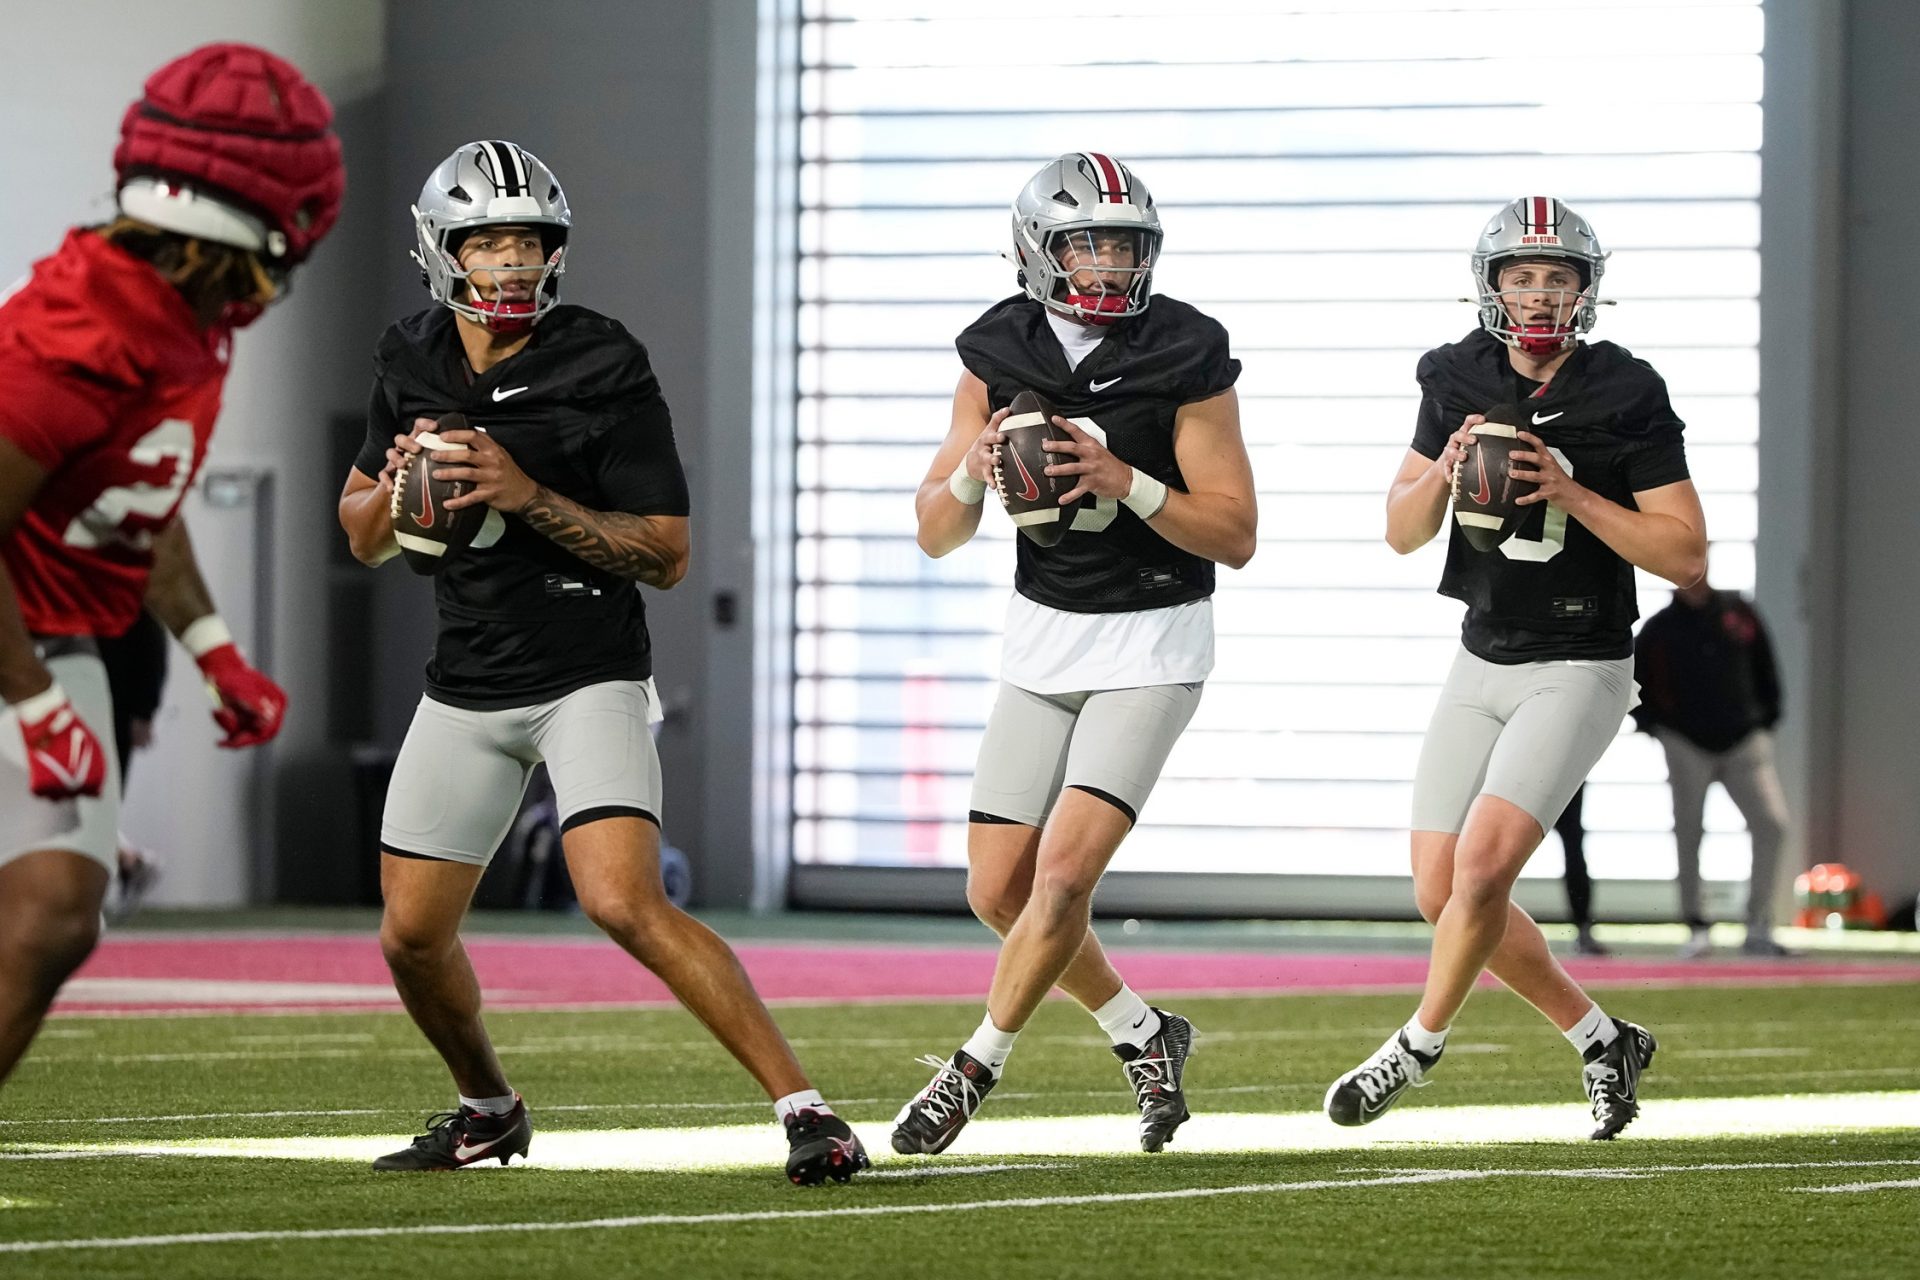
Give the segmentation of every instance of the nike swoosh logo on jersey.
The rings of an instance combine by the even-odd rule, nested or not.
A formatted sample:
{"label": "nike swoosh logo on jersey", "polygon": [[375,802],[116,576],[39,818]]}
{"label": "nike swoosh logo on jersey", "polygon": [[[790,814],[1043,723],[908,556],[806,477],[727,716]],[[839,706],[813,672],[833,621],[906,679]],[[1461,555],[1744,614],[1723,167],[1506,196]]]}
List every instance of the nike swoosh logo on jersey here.
{"label": "nike swoosh logo on jersey", "polygon": [[1090,381],[1089,386],[1090,391],[1098,393],[1114,385],[1125,375],[1121,375],[1104,382],[1094,381]]}
{"label": "nike swoosh logo on jersey", "polygon": [[1024,490],[1015,496],[1024,501],[1036,501],[1040,496],[1040,489],[1026,467],[1017,450],[1012,453],[1017,470],[1025,486]]}
{"label": "nike swoosh logo on jersey", "polygon": [[510,389],[494,389],[491,399],[495,402],[499,402],[525,391],[530,387],[525,385]]}
{"label": "nike swoosh logo on jersey", "polygon": [[1554,413],[1545,415],[1535,412],[1532,416],[1532,423],[1535,425],[1540,425],[1550,421],[1563,415],[1565,411],[1558,411]]}
{"label": "nike swoosh logo on jersey", "polygon": [[1477,505],[1486,505],[1491,497],[1491,491],[1486,472],[1483,446],[1482,451],[1476,454],[1479,488],[1477,492],[1470,497],[1470,501]]}

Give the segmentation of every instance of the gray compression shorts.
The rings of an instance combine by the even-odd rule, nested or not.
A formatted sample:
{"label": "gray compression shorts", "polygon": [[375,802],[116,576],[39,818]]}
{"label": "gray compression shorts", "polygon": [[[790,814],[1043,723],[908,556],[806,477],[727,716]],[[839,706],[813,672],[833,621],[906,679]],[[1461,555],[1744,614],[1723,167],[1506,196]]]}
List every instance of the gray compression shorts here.
{"label": "gray compression shorts", "polygon": [[1003,682],[982,739],[970,802],[976,820],[996,820],[1041,827],[1063,787],[1078,787],[1109,801],[1135,820],[1153,788],[1169,754],[1197,708],[1202,690],[1201,684],[1174,684],[1044,696]]}
{"label": "gray compression shorts", "polygon": [[663,781],[650,727],[655,702],[651,682],[615,681],[586,686],[554,701],[491,712],[459,709],[423,697],[392,772],[380,842],[386,853],[487,865],[515,818],[533,766],[544,760],[555,791],[562,831],[603,817],[638,816],[659,824]]}
{"label": "gray compression shorts", "polygon": [[28,853],[47,850],[69,851],[96,860],[111,873],[117,869],[118,828],[121,804],[119,764],[115,744],[111,697],[105,669],[92,638],[59,638],[40,641],[41,654],[54,679],[64,688],[81,720],[92,730],[106,756],[107,775],[99,797],[52,801],[31,794],[24,744],[16,716],[11,709],[0,703],[0,866]]}
{"label": "gray compression shorts", "polygon": [[1623,719],[1638,698],[1630,660],[1548,661],[1510,665],[1489,663],[1461,649],[1448,676],[1422,746],[1413,789],[1412,830],[1460,833],[1473,800],[1485,793],[1508,801],[1534,817],[1544,831],[1550,828],[1618,732]]}

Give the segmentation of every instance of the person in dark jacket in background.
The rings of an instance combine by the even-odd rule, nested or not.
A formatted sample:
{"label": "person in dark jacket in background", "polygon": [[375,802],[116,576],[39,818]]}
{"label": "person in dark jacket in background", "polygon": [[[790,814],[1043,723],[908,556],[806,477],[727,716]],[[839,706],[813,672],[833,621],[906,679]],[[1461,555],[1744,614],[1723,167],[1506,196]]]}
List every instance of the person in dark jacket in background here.
{"label": "person in dark jacket in background", "polygon": [[1737,592],[1713,590],[1705,579],[1675,592],[1672,604],[1646,621],[1635,643],[1635,674],[1643,699],[1634,713],[1638,726],[1658,739],[1666,754],[1673,797],[1681,910],[1693,933],[1682,954],[1697,957],[1711,949],[1701,893],[1699,862],[1705,796],[1711,782],[1721,782],[1747,822],[1752,845],[1745,952],[1754,956],[1785,954],[1771,936],[1774,887],[1790,819],[1776,768],[1773,729],[1782,714],[1778,675],[1768,635],[1754,607]]}

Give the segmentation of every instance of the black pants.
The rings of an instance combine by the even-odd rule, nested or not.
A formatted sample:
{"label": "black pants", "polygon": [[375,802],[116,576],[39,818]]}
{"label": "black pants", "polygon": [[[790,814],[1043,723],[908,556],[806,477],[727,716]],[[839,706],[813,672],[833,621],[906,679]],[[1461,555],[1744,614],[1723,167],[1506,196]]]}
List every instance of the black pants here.
{"label": "black pants", "polygon": [[1582,929],[1592,926],[1592,884],[1584,856],[1583,785],[1574,794],[1555,823],[1554,829],[1562,841],[1564,852],[1564,878],[1572,919]]}

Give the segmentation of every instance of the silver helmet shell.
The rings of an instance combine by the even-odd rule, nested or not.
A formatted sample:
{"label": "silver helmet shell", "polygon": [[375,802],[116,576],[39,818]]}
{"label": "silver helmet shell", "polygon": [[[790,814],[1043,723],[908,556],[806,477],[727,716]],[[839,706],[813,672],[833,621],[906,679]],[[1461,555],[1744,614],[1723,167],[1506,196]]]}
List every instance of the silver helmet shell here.
{"label": "silver helmet shell", "polygon": [[[1536,355],[1551,354],[1567,347],[1593,328],[1599,303],[1599,288],[1607,257],[1588,221],[1553,196],[1521,197],[1504,206],[1482,230],[1471,255],[1481,326],[1503,343]],[[1577,266],[1582,284],[1566,324],[1547,326],[1518,324],[1511,316],[1497,283],[1501,267],[1515,260],[1565,260]]]}
{"label": "silver helmet shell", "polygon": [[[422,269],[424,283],[439,303],[495,331],[509,332],[528,329],[558,303],[558,282],[564,271],[571,217],[565,194],[552,172],[535,156],[510,141],[482,140],[463,145],[439,164],[426,181],[412,210],[418,240],[412,256]],[[457,256],[460,243],[476,229],[509,224],[539,228],[548,257],[540,266],[504,270],[539,271],[530,303],[487,301],[468,288],[469,273],[462,269]]]}
{"label": "silver helmet shell", "polygon": [[[1026,185],[1012,205],[1012,252],[1007,255],[1017,268],[1020,285],[1028,295],[1050,311],[1080,323],[1109,324],[1144,311],[1150,302],[1151,274],[1162,242],[1162,228],[1149,189],[1127,166],[1100,152],[1067,153],[1043,166]],[[1093,292],[1077,291],[1060,255],[1072,243],[1083,247],[1082,261],[1094,261],[1095,232],[1111,233],[1098,239],[1111,245],[1114,232],[1132,245],[1131,265],[1102,266]]]}

